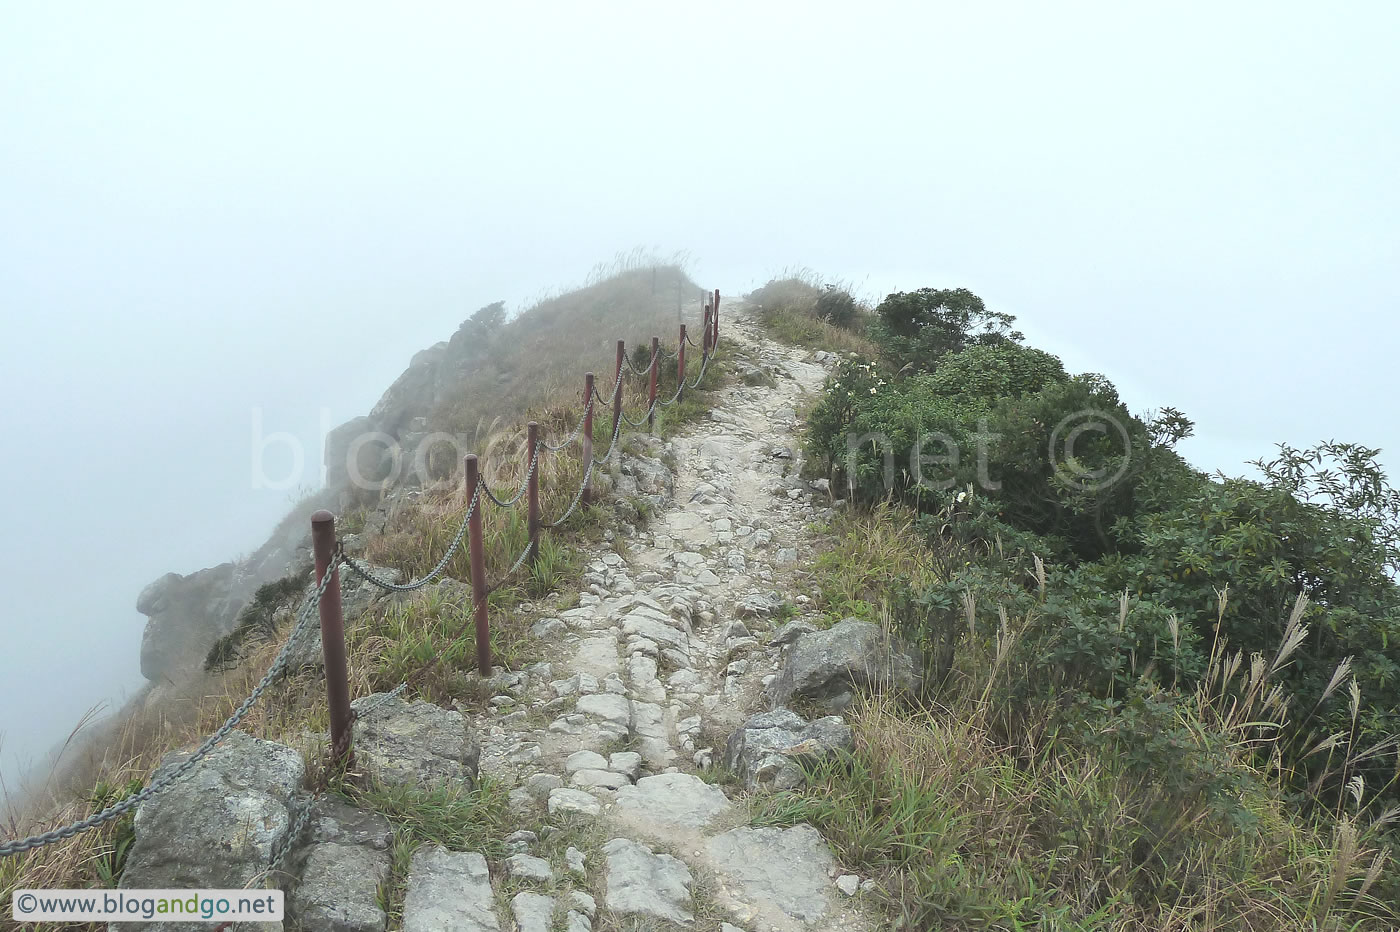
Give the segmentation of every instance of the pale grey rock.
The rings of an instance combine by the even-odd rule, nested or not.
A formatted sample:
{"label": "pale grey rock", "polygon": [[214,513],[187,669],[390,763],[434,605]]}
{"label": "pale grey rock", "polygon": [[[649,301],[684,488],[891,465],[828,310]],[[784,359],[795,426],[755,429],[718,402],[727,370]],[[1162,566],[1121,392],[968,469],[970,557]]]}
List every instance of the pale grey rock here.
{"label": "pale grey rock", "polygon": [[792,548],[781,548],[775,554],[774,561],[778,566],[790,565],[796,563],[798,559],[798,553],[796,549]]}
{"label": "pale grey rock", "polygon": [[596,902],[592,896],[585,892],[576,890],[570,892],[570,904],[571,908],[583,913],[591,918],[595,916],[596,912]]}
{"label": "pale grey rock", "polygon": [[[357,767],[372,778],[386,784],[416,786],[426,789],[438,787],[469,788],[475,785],[480,751],[461,713],[421,701],[410,702],[394,697],[378,707],[373,713],[357,719],[354,725],[354,749]],[[358,712],[380,702],[384,694],[375,694],[352,701],[352,710]]]}
{"label": "pale grey rock", "polygon": [[583,696],[578,700],[577,710],[582,713],[625,728],[630,725],[632,712],[631,704],[625,697],[607,693],[601,693]]}
{"label": "pale grey rock", "polygon": [[[134,819],[135,836],[120,884],[121,889],[243,888],[264,872],[275,846],[285,841],[291,822],[290,805],[306,774],[301,754],[286,746],[254,738],[235,730],[190,772],[164,792],[139,805]],[[206,928],[204,923],[120,923],[121,932],[140,929],[180,932]],[[188,752],[168,754],[153,779],[188,760]]]}
{"label": "pale grey rock", "polygon": [[642,755],[635,752],[626,751],[612,753],[609,758],[608,769],[625,775],[634,781],[640,776],[643,761]]}
{"label": "pale grey rock", "polygon": [[861,884],[861,880],[857,875],[847,874],[838,877],[835,882],[836,887],[846,896],[853,896],[859,891]]}
{"label": "pale grey rock", "polygon": [[512,899],[511,906],[518,932],[552,932],[553,901],[547,896],[527,891],[519,893]]}
{"label": "pale grey rock", "polygon": [[653,853],[652,849],[625,838],[614,838],[603,846],[607,867],[605,902],[608,909],[620,916],[637,916],[684,924],[694,922],[692,889],[693,878],[689,869],[683,862],[669,855]]}
{"label": "pale grey rock", "polygon": [[564,622],[557,618],[546,618],[538,621],[531,628],[532,635],[542,640],[553,640],[564,636],[568,630]]}
{"label": "pale grey rock", "polygon": [[473,852],[450,852],[440,846],[428,845],[420,848],[412,857],[403,909],[403,932],[500,932],[486,859],[480,854]]}
{"label": "pale grey rock", "polygon": [[555,789],[562,787],[564,783],[560,777],[554,774],[544,773],[536,773],[527,778],[525,782],[525,787],[533,797],[545,798]]}
{"label": "pale grey rock", "polygon": [[514,854],[507,858],[504,864],[506,874],[512,878],[545,882],[553,882],[553,871],[548,861],[544,859],[524,854]]}
{"label": "pale grey rock", "polygon": [[590,750],[580,750],[570,755],[565,764],[565,771],[571,774],[576,771],[588,769],[597,770],[608,770],[608,760],[598,753]]}
{"label": "pale grey rock", "polygon": [[566,932],[592,932],[592,925],[591,921],[587,915],[579,911],[570,910],[567,915],[566,926]]}
{"label": "pale grey rock", "polygon": [[561,814],[581,815],[588,817],[595,817],[601,814],[601,804],[597,798],[582,790],[563,788],[558,788],[549,793],[548,811],[551,816]]}
{"label": "pale grey rock", "polygon": [[766,828],[739,828],[707,840],[706,847],[711,860],[721,875],[740,885],[749,897],[769,901],[790,917],[806,922],[820,920],[827,911],[827,891],[834,862],[826,843],[813,827],[803,824],[788,829]]}
{"label": "pale grey rock", "polygon": [[660,826],[679,826],[696,829],[705,829],[730,810],[731,804],[720,788],[707,784],[694,775],[679,773],[664,773],[640,779],[635,785],[624,787],[618,791],[617,804],[619,810],[643,822]]}
{"label": "pale grey rock", "polygon": [[299,880],[286,906],[289,916],[303,932],[383,932],[388,917],[378,904],[379,885],[387,878],[390,868],[390,853],[351,845],[325,843],[313,846],[306,856]]}
{"label": "pale grey rock", "polygon": [[581,879],[586,880],[587,875],[586,864],[586,858],[583,852],[579,849],[573,846],[569,846],[566,850],[565,855],[566,864],[569,871]]}
{"label": "pale grey rock", "polygon": [[297,880],[286,901],[288,918],[305,932],[381,932],[388,919],[378,903],[378,887],[389,874],[393,828],[381,814],[358,809],[334,795],[320,797],[313,803],[303,835],[304,844],[293,850],[289,866]]}
{"label": "pale grey rock", "polygon": [[504,840],[507,849],[516,854],[523,854],[539,841],[536,832],[522,829],[511,833]]}
{"label": "pale grey rock", "polygon": [[808,622],[800,620],[794,620],[787,623],[776,632],[770,641],[770,646],[781,647],[794,642],[803,635],[816,631],[816,627]]}
{"label": "pale grey rock", "polygon": [[724,762],[726,769],[735,774],[749,791],[764,788],[779,790],[795,789],[806,781],[800,762],[813,760],[852,749],[853,732],[839,717],[831,716],[809,723],[793,711],[781,709],[755,715],[734,732],[727,743]]}
{"label": "pale grey rock", "polygon": [[629,785],[631,781],[625,775],[608,770],[590,769],[580,769],[572,774],[570,782],[574,786],[585,789],[598,789],[617,790]]}
{"label": "pale grey rock", "polygon": [[922,687],[922,659],[917,649],[886,633],[877,625],[849,617],[828,630],[808,633],[799,637],[787,653],[781,673],[772,690],[773,706],[786,706],[797,700],[807,700],[837,711],[848,705],[855,689],[880,690],[896,689],[917,693]]}

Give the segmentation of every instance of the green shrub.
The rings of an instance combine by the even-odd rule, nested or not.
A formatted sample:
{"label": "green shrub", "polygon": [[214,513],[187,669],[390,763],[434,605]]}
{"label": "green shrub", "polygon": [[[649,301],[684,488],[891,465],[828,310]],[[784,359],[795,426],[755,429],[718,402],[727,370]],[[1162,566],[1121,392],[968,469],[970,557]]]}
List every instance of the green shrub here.
{"label": "green shrub", "polygon": [[852,295],[845,290],[829,284],[816,299],[814,310],[817,316],[835,326],[845,329],[855,329],[861,315],[861,311]]}
{"label": "green shrub", "polygon": [[875,310],[878,322],[876,337],[888,361],[897,368],[932,369],[945,354],[958,352],[970,345],[990,345],[1023,340],[1023,335],[1011,328],[1015,318],[1010,314],[988,311],[979,296],[964,288],[948,289],[921,288],[916,291],[889,294]]}

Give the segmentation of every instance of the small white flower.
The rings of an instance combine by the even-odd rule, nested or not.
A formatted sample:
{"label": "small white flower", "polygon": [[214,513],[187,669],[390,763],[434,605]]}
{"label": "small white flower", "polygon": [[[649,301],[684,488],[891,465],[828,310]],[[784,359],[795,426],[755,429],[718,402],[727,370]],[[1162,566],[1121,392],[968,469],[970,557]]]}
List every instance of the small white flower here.
{"label": "small white flower", "polygon": [[956,497],[956,502],[960,503],[966,500],[968,496],[966,491],[958,493]]}
{"label": "small white flower", "polygon": [[871,387],[869,393],[873,395],[877,393],[877,388],[875,387]]}

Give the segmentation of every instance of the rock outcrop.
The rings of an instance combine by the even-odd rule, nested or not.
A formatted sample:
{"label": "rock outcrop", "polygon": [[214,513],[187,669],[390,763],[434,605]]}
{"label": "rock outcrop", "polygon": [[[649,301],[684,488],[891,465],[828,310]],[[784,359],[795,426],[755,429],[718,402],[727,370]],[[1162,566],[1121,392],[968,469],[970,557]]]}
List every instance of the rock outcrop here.
{"label": "rock outcrop", "polygon": [[810,723],[796,713],[785,708],[755,715],[733,734],[726,745],[725,768],[738,777],[747,789],[790,790],[806,782],[802,764],[853,748],[853,732],[839,717],[829,716]]}
{"label": "rock outcrop", "polygon": [[384,816],[356,808],[337,796],[326,796],[314,801],[300,847],[293,856],[292,873],[298,878],[286,901],[288,919],[303,932],[383,932],[388,919],[379,902],[379,887],[389,874],[393,828]]}
{"label": "rock outcrop", "polygon": [[916,694],[922,687],[923,660],[916,649],[872,623],[849,617],[829,629],[801,634],[787,651],[782,670],[771,689],[774,707],[786,707],[795,701],[807,700],[832,711],[841,711],[852,702],[855,690],[881,691],[893,688]]}
{"label": "rock outcrop", "polygon": [[[122,889],[178,889],[201,888],[234,889],[252,885],[268,868],[274,852],[285,843],[293,821],[291,801],[303,782],[306,767],[299,753],[286,746],[257,739],[235,730],[182,780],[138,807],[135,819],[136,838],[129,852],[121,882]],[[207,924],[153,922],[115,925],[120,932],[193,932],[209,928]],[[186,761],[188,753],[169,754],[153,779]]]}
{"label": "rock outcrop", "polygon": [[357,767],[371,778],[386,784],[415,786],[425,789],[440,787],[469,789],[476,784],[480,750],[462,713],[422,701],[407,702],[397,697],[389,698],[382,694],[373,694],[353,701],[351,707],[357,714],[353,738]]}

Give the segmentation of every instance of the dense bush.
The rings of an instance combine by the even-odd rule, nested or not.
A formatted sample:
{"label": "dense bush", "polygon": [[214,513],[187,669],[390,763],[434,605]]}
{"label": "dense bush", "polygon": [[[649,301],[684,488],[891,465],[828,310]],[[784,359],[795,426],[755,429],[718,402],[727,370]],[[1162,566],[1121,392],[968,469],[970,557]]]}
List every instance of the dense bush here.
{"label": "dense bush", "polygon": [[1023,340],[1022,334],[1013,330],[1014,317],[1004,313],[988,311],[980,298],[967,289],[940,289],[924,288],[913,292],[889,294],[876,309],[877,323],[875,335],[888,361],[898,368],[930,369],[944,354],[954,353],[974,344],[992,345]]}
{"label": "dense bush", "polygon": [[829,284],[816,299],[815,310],[818,317],[838,327],[845,329],[853,329],[858,325],[861,312],[853,296],[843,289]]}
{"label": "dense bush", "polygon": [[[970,291],[922,289],[890,296],[877,308],[880,361],[850,359],[838,364],[808,422],[809,463],[827,470],[859,502],[895,496],[920,510],[934,550],[955,549],[941,583],[907,595],[897,613],[929,649],[940,682],[953,675],[964,638],[1006,639],[1004,610],[1025,620],[1007,654],[1026,674],[1001,697],[1011,710],[1035,693],[1118,716],[1143,681],[1167,688],[1195,688],[1211,665],[1240,651],[1239,670],[1263,665],[1292,707],[1273,744],[1312,793],[1360,778],[1367,789],[1396,794],[1395,751],[1383,749],[1400,727],[1400,592],[1394,580],[1400,536],[1400,495],[1387,484],[1372,449],[1335,443],[1304,451],[1283,447],[1277,460],[1257,463],[1260,479],[1212,479],[1191,468],[1172,449],[1193,427],[1178,410],[1135,418],[1103,376],[1067,374],[1057,357],[1023,344],[1010,316],[991,311]],[[1338,733],[1349,738],[1343,767],[1319,743]],[[1296,606],[1294,654],[1280,654],[1280,639]],[[1035,557],[1048,562],[1039,590],[1031,586]]]}

